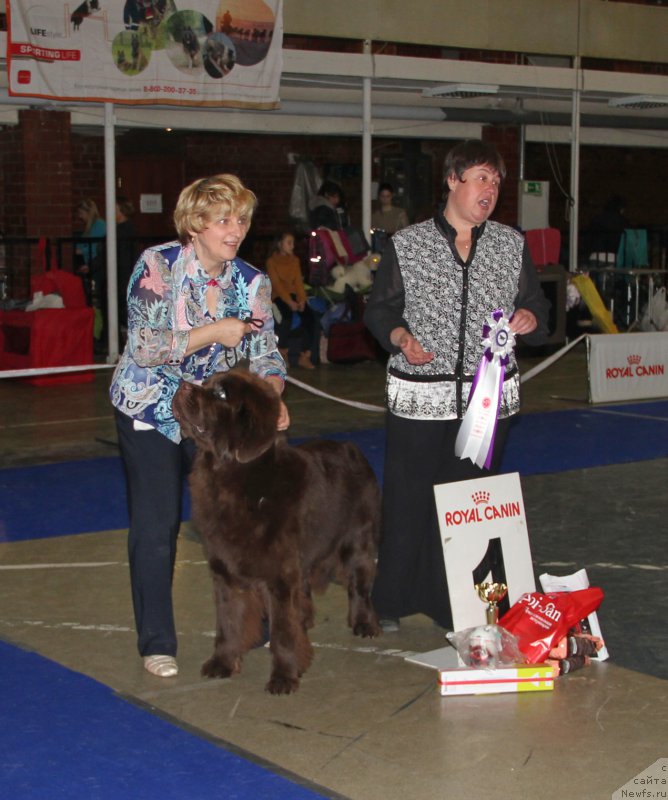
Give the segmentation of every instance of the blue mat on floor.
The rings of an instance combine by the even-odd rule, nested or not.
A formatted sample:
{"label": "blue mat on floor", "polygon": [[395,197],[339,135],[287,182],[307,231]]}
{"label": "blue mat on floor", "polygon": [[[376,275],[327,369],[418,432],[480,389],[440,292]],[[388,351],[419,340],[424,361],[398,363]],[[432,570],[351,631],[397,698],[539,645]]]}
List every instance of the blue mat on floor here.
{"label": "blue mat on floor", "polygon": [[[555,472],[668,457],[668,400],[652,402],[522,415],[513,420],[502,465],[503,472],[518,472],[523,475]],[[128,524],[124,480],[120,459],[116,457],[0,470],[0,542],[127,528]],[[382,429],[333,434],[326,438],[356,441],[365,453],[380,479],[384,453],[384,433]],[[187,495],[184,500],[184,519],[190,517]]]}
{"label": "blue mat on floor", "polygon": [[217,797],[226,799],[311,800],[326,797],[183,729],[122,699],[106,686],[40,656],[0,641],[0,766],[2,797],[23,800],[41,798],[66,798],[70,800],[206,800]]}

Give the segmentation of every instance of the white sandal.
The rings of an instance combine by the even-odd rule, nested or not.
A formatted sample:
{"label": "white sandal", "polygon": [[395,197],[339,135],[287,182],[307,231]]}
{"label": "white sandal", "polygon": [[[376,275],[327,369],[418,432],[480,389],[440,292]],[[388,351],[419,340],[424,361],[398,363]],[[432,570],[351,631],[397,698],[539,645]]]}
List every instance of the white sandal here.
{"label": "white sandal", "polygon": [[175,657],[168,655],[151,655],[144,657],[144,668],[150,673],[158,677],[172,677],[178,675],[178,667]]}

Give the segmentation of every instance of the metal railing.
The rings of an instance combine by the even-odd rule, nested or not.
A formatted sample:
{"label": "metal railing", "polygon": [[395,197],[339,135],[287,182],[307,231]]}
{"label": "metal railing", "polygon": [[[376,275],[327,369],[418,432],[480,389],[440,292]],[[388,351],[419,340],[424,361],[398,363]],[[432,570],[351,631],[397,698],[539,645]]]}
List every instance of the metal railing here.
{"label": "metal railing", "polygon": [[589,274],[616,324],[622,329],[632,331],[638,327],[644,310],[653,296],[656,289],[668,284],[668,268],[623,268],[612,266],[582,266],[578,272]]}

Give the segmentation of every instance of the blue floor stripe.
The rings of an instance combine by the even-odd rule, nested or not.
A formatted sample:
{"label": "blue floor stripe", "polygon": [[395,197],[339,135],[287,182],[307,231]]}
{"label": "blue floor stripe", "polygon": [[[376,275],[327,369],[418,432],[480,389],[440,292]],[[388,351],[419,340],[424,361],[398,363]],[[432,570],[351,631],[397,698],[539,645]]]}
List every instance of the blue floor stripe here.
{"label": "blue floor stripe", "polygon": [[218,797],[228,800],[317,800],[331,795],[318,793],[191,733],[122,699],[106,686],[33,653],[0,641],[0,781],[2,797],[20,800],[41,798],[79,800],[202,800]]}
{"label": "blue floor stripe", "polygon": [[[521,415],[514,420],[510,431],[502,465],[503,472],[518,472],[524,476],[668,457],[668,400],[646,403]],[[120,459],[115,457],[0,470],[0,541],[11,541],[126,528],[128,523],[124,480]],[[384,433],[382,429],[327,435],[332,439],[356,441],[365,453],[380,479],[384,453]],[[184,519],[190,517],[187,493],[184,497]]]}

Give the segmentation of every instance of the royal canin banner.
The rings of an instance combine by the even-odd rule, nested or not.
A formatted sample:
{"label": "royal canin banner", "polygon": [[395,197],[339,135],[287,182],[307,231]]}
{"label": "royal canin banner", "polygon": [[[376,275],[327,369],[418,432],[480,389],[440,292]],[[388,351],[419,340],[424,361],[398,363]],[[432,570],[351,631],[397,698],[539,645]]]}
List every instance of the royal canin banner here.
{"label": "royal canin banner", "polygon": [[668,332],[596,335],[588,337],[588,363],[590,401],[596,403],[663,397],[668,397]]}
{"label": "royal canin banner", "polygon": [[458,631],[469,627],[486,624],[486,604],[480,600],[475,587],[476,583],[503,582],[508,586],[508,599],[511,605],[524,593],[535,591],[535,580],[519,473],[506,474],[433,486],[442,542],[448,590],[453,616],[454,629]]}
{"label": "royal canin banner", "polygon": [[9,93],[13,95],[67,100],[137,104],[216,106],[263,109],[278,107],[282,64],[282,0],[188,0],[185,8],[178,8],[175,0],[85,0],[81,3],[58,0],[7,0]]}

